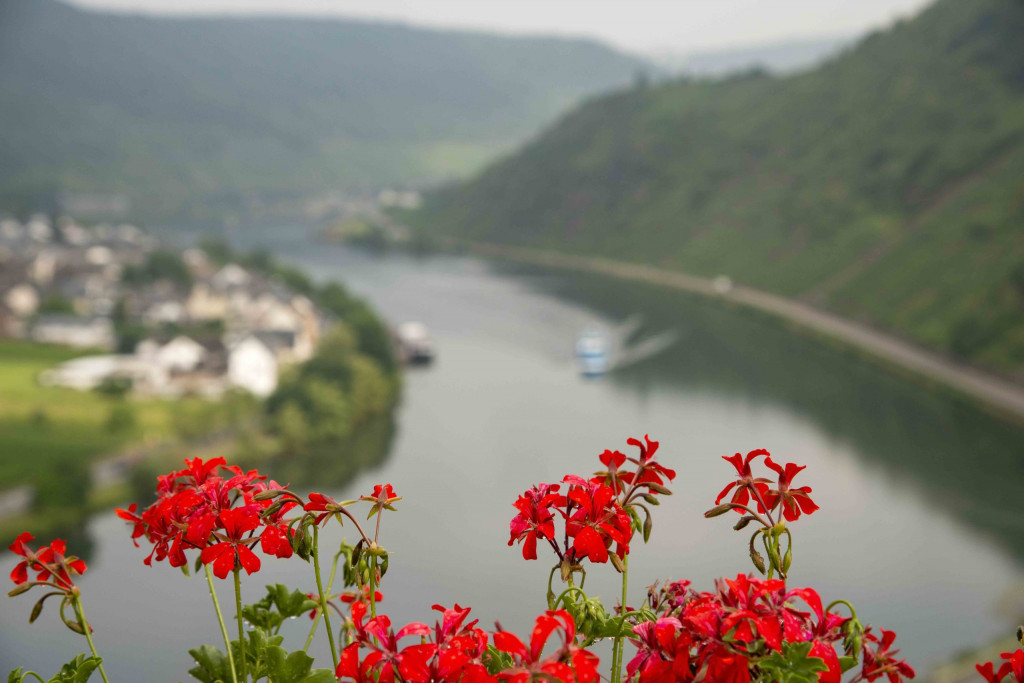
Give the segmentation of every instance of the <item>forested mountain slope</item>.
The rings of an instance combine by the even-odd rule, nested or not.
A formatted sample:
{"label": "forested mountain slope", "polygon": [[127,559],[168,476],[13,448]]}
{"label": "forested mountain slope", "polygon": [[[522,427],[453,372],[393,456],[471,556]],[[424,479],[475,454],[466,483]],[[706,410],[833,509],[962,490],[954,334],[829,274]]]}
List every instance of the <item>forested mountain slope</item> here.
{"label": "forested mountain slope", "polygon": [[412,221],[440,234],[613,257],[711,276],[725,273],[740,282],[809,301],[935,347],[1015,374],[1024,371],[1024,3],[1020,0],[940,0],[916,18],[870,36],[820,69],[786,79],[753,74],[721,81],[685,82],[620,92],[583,105],[521,151],[488,169],[475,180],[435,195]]}
{"label": "forested mountain slope", "polygon": [[193,204],[257,195],[265,201],[335,189],[372,189],[384,184],[429,181],[459,176],[532,134],[585,95],[627,84],[646,63],[591,41],[422,30],[404,26],[334,19],[244,18],[163,18],[84,11],[52,0],[3,0],[0,4],[0,200],[32,200],[41,193],[65,190],[124,193],[150,215],[167,216]]}

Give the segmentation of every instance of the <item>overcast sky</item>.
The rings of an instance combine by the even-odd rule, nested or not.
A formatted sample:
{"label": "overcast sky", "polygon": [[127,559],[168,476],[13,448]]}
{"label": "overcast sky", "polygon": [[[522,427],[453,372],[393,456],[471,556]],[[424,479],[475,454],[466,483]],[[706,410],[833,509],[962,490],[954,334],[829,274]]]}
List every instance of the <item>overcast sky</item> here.
{"label": "overcast sky", "polygon": [[142,12],[183,14],[214,13],[257,13],[331,15],[400,21],[420,25],[522,33],[552,33],[595,37],[629,50],[645,52],[664,50],[687,52],[694,49],[760,44],[806,37],[852,35],[889,24],[898,17],[911,15],[927,5],[930,0],[625,0],[614,2],[597,0],[171,0],[69,0],[78,6]]}

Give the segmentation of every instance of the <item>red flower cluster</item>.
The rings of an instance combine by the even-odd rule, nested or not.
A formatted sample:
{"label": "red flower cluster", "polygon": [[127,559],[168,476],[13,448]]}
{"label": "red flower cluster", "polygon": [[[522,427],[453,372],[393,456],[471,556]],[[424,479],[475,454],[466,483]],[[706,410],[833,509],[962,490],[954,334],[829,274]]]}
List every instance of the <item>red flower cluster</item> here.
{"label": "red flower cluster", "polygon": [[977,671],[990,683],[1001,683],[1011,672],[1016,683],[1024,683],[1024,650],[1020,649],[1013,652],[1007,652],[1001,653],[1001,659],[1005,660],[997,670],[994,670],[994,664],[991,662],[976,665]]}
{"label": "red flower cluster", "polygon": [[37,572],[35,581],[45,583],[64,591],[69,591],[74,588],[73,576],[81,576],[87,569],[85,562],[77,557],[65,557],[66,548],[64,540],[56,539],[34,552],[27,544],[35,538],[25,531],[8,547],[11,552],[26,559],[16,564],[10,575],[11,581],[20,586],[27,583],[29,571]]}
{"label": "red flower cluster", "polygon": [[264,554],[285,558],[292,556],[291,532],[282,516],[297,503],[283,498],[279,501],[257,499],[258,493],[285,488],[255,471],[243,472],[240,468],[227,465],[225,459],[218,457],[205,462],[200,457],[185,461],[186,468],[158,477],[158,499],[139,514],[135,503],[127,509],[116,509],[117,515],[133,525],[132,537],[138,546],[137,538],[145,537],[154,546],[144,564],[165,559],[174,567],[187,565],[185,551],[195,549],[200,551],[201,562],[212,566],[214,574],[222,579],[239,566],[250,574],[260,569],[260,560],[252,550],[258,542]]}
{"label": "red flower cluster", "polygon": [[[477,621],[465,622],[471,610],[457,605],[449,609],[436,604],[432,607],[443,615],[432,629],[424,624],[413,621],[395,633],[387,616],[380,615],[364,623],[367,611],[365,603],[358,601],[352,604],[351,612],[354,640],[342,653],[335,673],[341,679],[349,679],[358,683],[393,683],[399,678],[405,683],[522,683],[557,680],[563,683],[595,683],[599,677],[597,671],[599,660],[595,655],[575,645],[575,625],[571,616],[563,610],[547,612],[538,617],[528,646],[513,634],[501,630],[493,634],[494,650],[510,655],[511,665],[490,673],[485,662],[489,657],[488,644],[491,635],[476,626]],[[556,631],[561,635],[558,649],[544,657],[545,646]],[[410,636],[420,636],[418,641],[403,647],[398,642]]]}
{"label": "red flower cluster", "polygon": [[[522,553],[525,559],[537,559],[536,549],[538,540],[549,543],[561,561],[576,564],[584,559],[599,563],[623,559],[628,552],[635,525],[630,511],[638,499],[669,493],[665,483],[674,479],[676,473],[653,460],[659,445],[645,435],[644,443],[632,438],[626,442],[639,448],[641,454],[635,459],[617,451],[607,450],[598,457],[606,469],[596,472],[590,479],[568,474],[561,481],[569,486],[565,495],[559,494],[560,484],[538,484],[523,493],[513,504],[519,513],[511,520],[509,546],[518,541],[523,543]],[[564,521],[565,533],[562,547],[556,542],[555,513]],[[628,460],[634,466],[629,469],[621,469]]]}
{"label": "red flower cluster", "polygon": [[[737,505],[746,506],[752,497],[757,504],[757,511],[763,514],[772,511],[781,504],[783,516],[789,521],[795,521],[803,513],[808,515],[819,509],[809,496],[812,491],[810,487],[793,488],[791,484],[794,477],[806,467],[790,463],[782,467],[772,460],[768,451],[764,449],[758,449],[748,453],[745,458],[739,453],[722,458],[734,465],[738,476],[737,480],[731,482],[721,491],[716,499],[716,505],[720,504],[730,491],[736,488],[729,503]],[[773,489],[770,478],[754,477],[751,466],[754,460],[765,455],[765,465],[778,474],[778,482]],[[745,510],[735,507],[736,512],[743,514]]]}
{"label": "red flower cluster", "polygon": [[[531,681],[556,679],[565,683],[592,683],[599,680],[598,668],[599,660],[597,656],[575,644],[576,626],[571,615],[565,610],[549,611],[537,618],[528,647],[514,634],[502,631],[494,633],[494,645],[498,650],[513,655],[513,666],[498,673],[497,678],[508,683],[527,683]],[[561,634],[559,649],[546,658],[542,658],[545,647],[552,634],[557,631]]]}
{"label": "red flower cluster", "polygon": [[894,635],[885,630],[880,644],[868,629],[860,640],[851,637],[850,619],[824,609],[819,595],[811,588],[786,589],[784,582],[739,575],[733,580],[718,580],[715,592],[700,593],[690,590],[688,582],[672,583],[650,597],[660,614],[657,620],[640,623],[633,628],[638,654],[626,665],[629,677],[642,683],[688,683],[699,679],[702,671],[704,680],[732,683],[747,683],[758,676],[760,663],[790,643],[811,643],[807,657],[822,659],[826,668],[818,673],[819,683],[840,683],[842,676],[837,643],[850,655],[863,642],[863,668],[856,680],[873,680],[883,673],[889,674],[892,683],[899,683],[902,677],[914,678],[914,671],[903,662],[894,659],[896,652],[890,649]]}

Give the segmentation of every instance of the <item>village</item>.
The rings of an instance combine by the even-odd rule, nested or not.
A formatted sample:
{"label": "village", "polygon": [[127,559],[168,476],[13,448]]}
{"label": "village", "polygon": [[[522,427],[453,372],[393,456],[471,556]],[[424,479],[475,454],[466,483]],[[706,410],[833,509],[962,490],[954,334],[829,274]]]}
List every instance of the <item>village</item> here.
{"label": "village", "polygon": [[162,397],[197,396],[215,398],[232,389],[241,389],[261,398],[275,391],[282,368],[310,359],[329,319],[309,298],[291,290],[268,273],[215,259],[198,247],[173,252],[131,224],[85,226],[68,217],[53,219],[39,213],[23,223],[11,218],[0,220],[0,336],[96,351],[63,363],[40,374],[39,383],[83,390],[110,388],[141,396]]}

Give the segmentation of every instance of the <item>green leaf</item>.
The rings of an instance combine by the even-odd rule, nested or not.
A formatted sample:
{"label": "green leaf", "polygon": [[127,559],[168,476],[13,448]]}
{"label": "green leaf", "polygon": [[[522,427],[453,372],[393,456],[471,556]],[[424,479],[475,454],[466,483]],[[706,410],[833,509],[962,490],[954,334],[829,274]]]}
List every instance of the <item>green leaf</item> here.
{"label": "green leaf", "polygon": [[505,669],[512,667],[514,663],[512,655],[501,651],[492,645],[488,645],[487,650],[482,659],[486,669],[491,675],[495,675]]}
{"label": "green leaf", "polygon": [[63,665],[60,671],[53,677],[49,679],[49,683],[86,683],[92,674],[99,666],[102,661],[102,658],[80,654],[69,662]]}
{"label": "green leaf", "polygon": [[22,674],[23,668],[19,666],[19,668],[11,671],[8,676],[7,683],[23,683],[24,677]]}
{"label": "green leaf", "polygon": [[189,649],[189,653],[198,665],[188,671],[189,675],[202,683],[224,683],[231,680],[231,668],[227,655],[216,648],[208,645],[204,645],[199,648]]}
{"label": "green leaf", "polygon": [[758,665],[761,670],[770,674],[770,679],[779,683],[817,683],[818,679],[817,672],[828,670],[822,658],[808,656],[813,644],[807,641],[806,643],[783,643],[783,652],[774,652],[769,656],[759,661]]}
{"label": "green leaf", "polygon": [[314,669],[306,677],[302,679],[302,683],[336,683],[337,679],[333,672],[327,669]]}
{"label": "green leaf", "polygon": [[273,647],[266,650],[266,665],[265,672],[270,683],[298,683],[306,677],[310,670],[314,659],[300,650],[289,654],[282,647]]}
{"label": "green leaf", "polygon": [[311,599],[305,594],[297,590],[291,590],[283,584],[266,585],[267,592],[264,598],[257,602],[243,607],[243,617],[252,625],[269,633],[276,633],[284,621],[291,618],[300,616],[318,607],[317,601]]}

